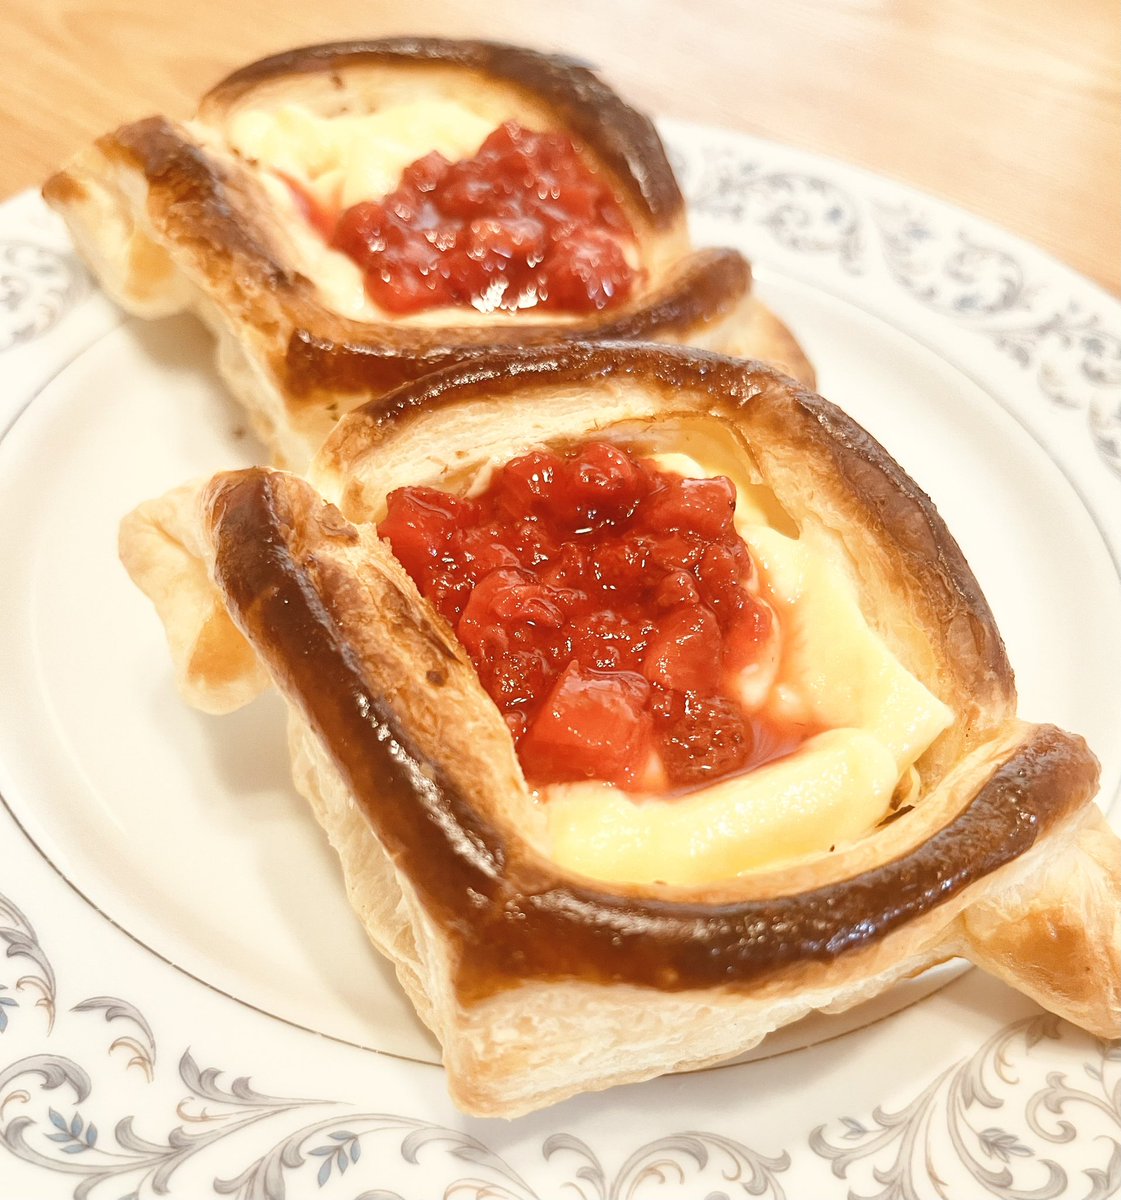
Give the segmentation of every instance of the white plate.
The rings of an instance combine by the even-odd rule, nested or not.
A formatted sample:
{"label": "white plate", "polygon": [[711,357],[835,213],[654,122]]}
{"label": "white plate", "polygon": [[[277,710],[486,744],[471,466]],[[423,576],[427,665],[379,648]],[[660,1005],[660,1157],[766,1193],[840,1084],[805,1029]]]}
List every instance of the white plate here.
{"label": "white plate", "polygon": [[[936,972],[845,1020],[816,1019],[765,1045],[765,1059],[582,1098],[510,1124],[466,1119],[448,1104],[433,1045],[350,914],[329,850],[289,785],[278,704],[266,700],[229,719],[202,718],[176,700],[158,622],[115,561],[116,522],[136,503],[192,476],[253,460],[257,451],[210,369],[208,340],[191,320],[126,324],[86,282],[42,203],[28,194],[0,208],[0,348],[6,386],[0,398],[0,794],[0,1142],[0,1194],[16,1197],[198,1195],[499,1198],[513,1200],[763,1197],[1109,1196],[1121,1187],[1121,1056],[976,972]],[[821,390],[866,425],[933,496],[986,588],[1017,670],[1024,714],[1084,732],[1103,760],[1103,805],[1117,813],[1121,764],[1121,310],[1115,301],[1033,249],[929,198],[838,164],[740,136],[674,124],[665,127],[702,241],[739,245],[755,262],[759,291],[793,326],[819,368]]]}

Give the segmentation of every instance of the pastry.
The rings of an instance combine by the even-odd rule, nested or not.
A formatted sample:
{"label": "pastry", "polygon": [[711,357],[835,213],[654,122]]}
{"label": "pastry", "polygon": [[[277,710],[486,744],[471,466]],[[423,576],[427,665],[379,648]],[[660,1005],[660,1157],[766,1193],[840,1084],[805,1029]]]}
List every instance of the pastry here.
{"label": "pastry", "polygon": [[68,222],[78,248],[110,295],[131,313],[150,318],[193,309],[216,334],[218,367],[277,464],[302,470],[340,414],[430,370],[486,354],[495,346],[594,338],[682,342],[776,362],[808,383],[813,371],[788,329],[752,294],[750,266],[734,249],[692,249],[681,194],[654,127],[575,61],[498,44],[417,38],[315,46],[280,54],[237,71],[206,94],[193,121],[147,118],[103,136],[46,183],[43,196]]}
{"label": "pastry", "polygon": [[[122,551],[133,578],[154,597],[186,558],[204,563],[216,595],[198,671],[216,661],[230,705],[250,698],[262,680],[244,668],[246,645],[288,701],[294,778],[338,852],[354,909],[442,1046],[452,1098],[469,1113],[514,1116],[577,1093],[726,1060],[811,1011],[841,1011],[936,963],[961,954],[1100,1037],[1121,1035],[1121,846],[1094,803],[1099,767],[1081,737],[1017,717],[1014,678],[990,611],[961,553],[928,499],[866,431],[829,403],[764,365],[663,346],[576,343],[512,352],[434,374],[342,419],[305,478],[263,467],[224,473],[137,510],[122,527]],[[554,657],[567,607],[592,589],[589,571],[619,590],[637,545],[648,558],[629,586],[657,611],[639,630],[619,596],[616,630],[588,652],[622,657],[554,663],[545,698],[520,694],[495,663],[510,649]],[[556,545],[509,559],[518,537],[548,539],[565,524],[586,555]],[[673,725],[698,697],[732,722]],[[597,717],[590,732],[564,716],[573,685]],[[173,641],[193,639],[165,599],[160,608]],[[476,572],[475,586],[456,596],[458,572]],[[604,617],[582,611],[580,630],[603,627]]]}

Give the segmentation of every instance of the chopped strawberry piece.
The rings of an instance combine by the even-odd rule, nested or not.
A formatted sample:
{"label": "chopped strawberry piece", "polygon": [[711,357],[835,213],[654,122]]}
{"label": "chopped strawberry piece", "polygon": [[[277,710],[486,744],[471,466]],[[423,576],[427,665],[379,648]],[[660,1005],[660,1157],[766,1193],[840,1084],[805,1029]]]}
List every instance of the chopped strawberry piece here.
{"label": "chopped strawberry piece", "polygon": [[562,781],[601,779],[623,785],[632,782],[643,762],[651,717],[645,708],[649,689],[643,677],[629,673],[598,674],[572,662],[558,680],[521,741],[520,753],[528,775]]}
{"label": "chopped strawberry piece", "polygon": [[718,623],[710,610],[698,605],[675,610],[660,621],[645,656],[643,670],[647,680],[665,689],[686,692],[709,692],[719,686],[721,675],[722,642]]}
{"label": "chopped strawberry piece", "polygon": [[547,254],[546,265],[550,272],[541,289],[542,300],[562,309],[574,311],[601,310],[611,305],[619,290],[625,295],[629,288],[621,286],[623,281],[628,279],[630,270],[621,246],[612,234],[604,230],[581,228],[579,234],[572,234],[555,242]]}
{"label": "chopped strawberry piece", "polygon": [[473,577],[479,579],[492,572],[501,569],[517,569],[521,566],[519,556],[508,546],[499,541],[494,530],[476,527],[464,530],[455,540],[454,552],[457,558],[470,566]]}
{"label": "chopped strawberry piece", "polygon": [[618,538],[602,541],[590,550],[590,569],[597,583],[605,590],[629,595],[640,592],[650,580],[650,570],[653,558],[654,542],[649,537],[631,536],[622,533]]}
{"label": "chopped strawberry piece", "polygon": [[634,462],[617,448],[605,443],[590,443],[566,463],[557,490],[557,500],[562,509],[553,519],[563,516],[573,529],[591,529],[610,523],[615,524],[630,517],[647,491],[646,479]]}
{"label": "chopped strawberry piece", "polygon": [[654,590],[652,599],[655,608],[660,611],[664,611],[687,606],[696,606],[700,601],[696,577],[693,572],[682,569],[668,571]]}
{"label": "chopped strawberry piece", "polygon": [[586,584],[589,578],[589,570],[588,553],[579,545],[573,542],[564,542],[559,548],[559,552],[544,570],[542,577],[545,581],[555,586],[577,589]]}
{"label": "chopped strawberry piece", "polygon": [[552,677],[551,665],[545,654],[538,650],[518,648],[501,652],[489,665],[484,676],[484,684],[502,710],[509,712],[517,708],[525,709],[535,707],[541,696],[548,690]]}
{"label": "chopped strawberry piece", "polygon": [[731,528],[735,504],[735,489],[728,478],[688,479],[670,477],[665,484],[651,495],[644,511],[645,521],[649,528],[688,532],[710,541],[720,538]]}
{"label": "chopped strawberry piece", "polygon": [[365,201],[350,207],[341,216],[333,234],[332,245],[352,258],[363,267],[378,254],[384,252],[388,245],[385,231],[391,217],[384,205],[373,201]]}
{"label": "chopped strawberry piece", "polygon": [[408,165],[402,174],[402,183],[406,189],[419,193],[432,192],[446,177],[451,166],[448,160],[438,151],[434,151]]}
{"label": "chopped strawberry piece", "polygon": [[739,706],[725,696],[716,695],[702,696],[676,693],[664,698],[655,710],[658,745],[667,774],[678,783],[691,784],[722,776],[743,768],[751,753],[754,739],[751,728]]}
{"label": "chopped strawberry piece", "polygon": [[744,585],[750,573],[750,558],[745,555],[741,558],[724,545],[713,543],[707,547],[696,568],[696,574],[699,584],[700,595],[720,618],[723,626],[726,616],[730,618],[735,608],[737,599],[744,595]]}
{"label": "chopped strawberry piece", "polygon": [[379,535],[389,541],[397,558],[414,578],[425,575],[444,551],[455,531],[463,528],[472,520],[473,508],[471,502],[432,488],[419,487],[394,490],[387,499],[387,514],[379,526]]}
{"label": "chopped strawberry piece", "polygon": [[774,616],[771,609],[745,594],[737,607],[734,618],[725,636],[724,666],[728,670],[737,671],[756,658],[760,646],[764,644],[772,634]]}
{"label": "chopped strawberry piece", "polygon": [[664,532],[652,538],[651,561],[662,574],[682,567],[693,572],[703,556],[706,546],[704,540],[690,533],[676,532]]}
{"label": "chopped strawberry piece", "polygon": [[584,666],[599,670],[624,670],[640,673],[646,648],[655,626],[649,620],[637,619],[609,609],[589,614],[582,627],[573,623],[570,645],[572,655]]}
{"label": "chopped strawberry piece", "polygon": [[455,631],[472,658],[487,657],[505,651],[509,644],[508,632],[502,623],[496,619],[498,607],[510,590],[532,582],[533,577],[519,570],[494,570],[475,585]]}

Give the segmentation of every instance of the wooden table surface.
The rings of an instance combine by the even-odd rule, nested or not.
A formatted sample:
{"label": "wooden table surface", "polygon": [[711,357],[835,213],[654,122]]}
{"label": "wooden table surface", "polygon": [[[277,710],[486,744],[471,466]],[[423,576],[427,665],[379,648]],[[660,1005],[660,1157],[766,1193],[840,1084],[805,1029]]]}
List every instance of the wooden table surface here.
{"label": "wooden table surface", "polygon": [[4,67],[0,75],[0,198],[37,184],[86,140],[122,122],[156,112],[188,117],[198,96],[231,69],[272,51],[315,42],[406,33],[488,37],[576,54],[594,64],[627,100],[650,112],[732,127],[855,163],[955,202],[1036,243],[1114,293],[1121,294],[1121,4],[1113,0],[710,0],[385,0],[377,4],[330,0],[299,4],[273,0],[191,0],[177,5],[147,0],[5,0],[0,12]]}

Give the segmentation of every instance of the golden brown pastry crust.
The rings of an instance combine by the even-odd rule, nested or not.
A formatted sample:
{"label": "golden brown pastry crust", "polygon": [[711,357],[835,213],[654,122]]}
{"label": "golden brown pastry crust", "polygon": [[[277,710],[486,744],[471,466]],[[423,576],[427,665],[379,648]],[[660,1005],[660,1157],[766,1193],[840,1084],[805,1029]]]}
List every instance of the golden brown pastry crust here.
{"label": "golden brown pastry crust", "polygon": [[[449,926],[458,945],[458,985],[471,998],[531,978],[555,979],[573,975],[602,982],[629,982],[668,990],[755,982],[794,962],[803,973],[811,962],[832,963],[845,952],[880,939],[1020,856],[1094,793],[1098,768],[1080,740],[1054,728],[1013,725],[969,772],[979,789],[965,800],[955,794],[937,815],[928,795],[920,815],[881,837],[894,848],[890,859],[848,877],[843,853],[816,874],[829,877],[818,887],[791,891],[784,872],[755,873],[746,880],[701,888],[617,885],[610,890],[568,877],[539,856],[510,824],[518,806],[492,788],[491,759],[503,739],[499,719],[472,684],[473,669],[443,623],[424,610],[385,547],[344,520],[300,479],[253,469],[216,476],[203,499],[215,551],[214,576],[236,618],[287,695],[297,697],[307,719],[325,741],[363,814],[434,916]],[[460,720],[480,704],[486,711],[459,745],[448,745],[447,708]],[[398,683],[396,705],[385,696],[403,666],[414,672],[426,706],[422,714],[407,684]],[[463,922],[464,896],[480,897],[469,925]],[[392,639],[402,661],[391,671],[384,660]],[[533,806],[523,786],[519,798],[528,820]],[[479,750],[480,729],[490,734],[487,754]]]}
{"label": "golden brown pastry crust", "polygon": [[[48,181],[43,195],[69,222],[77,244],[110,294],[131,311],[148,317],[193,308],[219,335],[219,365],[278,464],[302,469],[341,412],[431,370],[476,357],[499,344],[544,344],[587,337],[691,343],[774,361],[808,383],[813,371],[790,331],[752,296],[749,264],[734,250],[691,251],[681,194],[654,128],[585,68],[569,60],[498,44],[403,38],[322,46],[282,54],[237,71],[204,97],[196,121],[186,125],[155,116],[108,133]],[[594,316],[550,321],[476,321],[440,326],[354,319],[331,308],[301,265],[289,230],[254,169],[225,144],[230,115],[252,101],[301,96],[325,110],[369,102],[366,93],[383,75],[450,95],[469,89],[493,92],[525,119],[572,131],[616,185],[634,229],[649,281],[628,303]]]}
{"label": "golden brown pastry crust", "polygon": [[[808,1011],[849,1007],[931,964],[961,953],[1101,1036],[1121,1034],[1121,848],[1093,805],[1098,765],[1080,737],[1017,719],[1013,677],[990,612],[958,548],[927,498],[871,437],[835,408],[761,365],[650,346],[564,346],[449,370],[345,419],[322,452],[314,476],[343,512],[298,477],[260,469],[219,475],[199,490],[196,517],[212,574],[233,619],[290,703],[294,775],[339,852],[355,908],[443,1045],[452,1095],[468,1111],[510,1116],[573,1093],[729,1058]],[[547,858],[541,814],[520,773],[505,726],[450,630],[431,610],[370,524],[390,486],[455,480],[492,456],[499,462],[540,441],[563,444],[585,433],[640,435],[667,422],[718,425],[804,537],[846,562],[866,614],[906,667],[954,711],[955,719],[919,762],[921,788],[914,809],[836,853],[701,887],[607,885],[564,873]]]}

